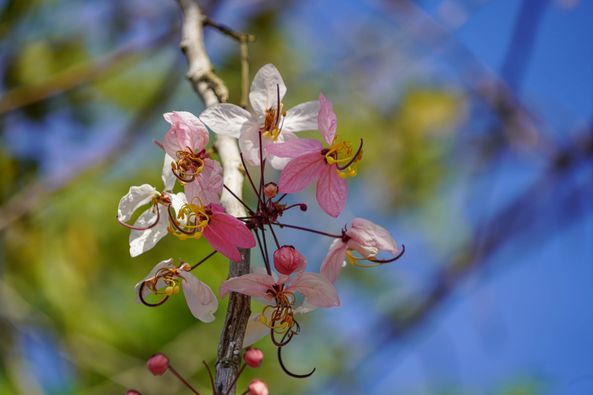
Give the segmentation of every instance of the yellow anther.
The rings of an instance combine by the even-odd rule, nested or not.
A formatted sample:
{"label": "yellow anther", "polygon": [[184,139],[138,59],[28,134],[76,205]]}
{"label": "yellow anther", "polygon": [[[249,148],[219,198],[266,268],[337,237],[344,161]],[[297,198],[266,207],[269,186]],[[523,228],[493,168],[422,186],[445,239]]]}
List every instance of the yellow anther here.
{"label": "yellow anther", "polygon": [[[346,261],[354,266],[364,268],[371,268],[376,267],[380,265],[380,263],[376,262],[372,262],[375,260],[374,256],[364,257],[359,257],[354,255],[353,250],[349,249],[346,252]],[[360,263],[360,261],[366,261],[365,260],[373,263],[365,264]]]}

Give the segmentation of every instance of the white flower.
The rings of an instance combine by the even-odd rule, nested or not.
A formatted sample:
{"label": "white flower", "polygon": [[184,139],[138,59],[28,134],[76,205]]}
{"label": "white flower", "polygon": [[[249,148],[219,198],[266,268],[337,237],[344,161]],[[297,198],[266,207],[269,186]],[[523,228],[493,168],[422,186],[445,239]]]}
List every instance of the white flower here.
{"label": "white flower", "polygon": [[263,159],[268,159],[273,167],[280,170],[287,164],[290,159],[277,157],[266,152],[266,146],[298,138],[294,133],[307,130],[317,130],[317,117],[319,110],[319,100],[312,101],[299,104],[286,112],[283,107],[282,100],[286,92],[286,87],[275,65],[267,64],[256,73],[250,89],[249,97],[253,114],[240,107],[229,103],[216,104],[205,109],[199,117],[201,121],[213,131],[218,134],[230,136],[239,139],[239,145],[245,159],[252,165],[260,165],[260,132],[263,151]]}

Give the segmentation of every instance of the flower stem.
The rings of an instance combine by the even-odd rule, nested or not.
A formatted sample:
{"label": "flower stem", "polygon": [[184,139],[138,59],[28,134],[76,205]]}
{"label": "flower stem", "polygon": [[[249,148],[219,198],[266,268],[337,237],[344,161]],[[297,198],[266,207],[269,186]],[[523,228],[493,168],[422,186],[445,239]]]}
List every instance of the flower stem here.
{"label": "flower stem", "polygon": [[180,375],[180,373],[170,364],[169,363],[168,367],[171,372],[189,389],[196,395],[200,395],[198,391],[184,378]]}
{"label": "flower stem", "polygon": [[333,238],[341,239],[344,236],[329,233],[312,229],[304,227],[293,225],[285,224],[277,222],[273,222],[272,224],[281,227],[285,227],[300,230],[309,232],[322,235]]}

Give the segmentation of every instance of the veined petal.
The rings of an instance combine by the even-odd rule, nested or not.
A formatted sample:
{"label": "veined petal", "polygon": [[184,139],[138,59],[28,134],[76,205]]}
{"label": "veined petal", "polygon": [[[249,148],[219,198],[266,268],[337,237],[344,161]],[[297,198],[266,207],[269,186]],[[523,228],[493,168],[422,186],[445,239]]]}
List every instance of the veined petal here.
{"label": "veined petal", "polygon": [[[372,222],[362,218],[354,218],[352,222],[352,228],[345,233],[352,238],[349,242],[350,247],[355,249],[364,256],[369,256],[364,254],[364,249],[373,248],[378,250],[385,251],[395,254],[399,252],[398,248],[395,241],[386,229]],[[359,249],[358,247],[356,244],[360,244]]]}
{"label": "veined petal", "polygon": [[173,173],[171,164],[175,162],[173,158],[166,153],[165,155],[161,177],[164,185],[164,191],[172,191],[175,185],[176,179],[177,179]]}
{"label": "veined petal", "polygon": [[182,111],[177,112],[170,112],[163,115],[166,121],[170,123],[171,127],[165,135],[162,144],[165,150],[171,157],[176,158],[176,151],[184,151],[189,148],[195,153],[199,152],[207,146],[209,138],[207,130],[200,120],[194,115],[188,112]]}
{"label": "veined petal", "polygon": [[223,103],[213,105],[207,108],[200,114],[199,119],[209,128],[214,132],[221,135],[226,135],[231,137],[238,138],[244,130],[251,129],[258,129],[258,121],[249,112],[242,108],[233,104],[227,103]]}
{"label": "veined petal", "polygon": [[180,270],[179,275],[183,278],[182,285],[184,296],[192,314],[196,318],[204,322],[211,322],[215,319],[214,314],[218,307],[218,300],[209,286],[202,282],[189,272]]}
{"label": "veined petal", "polygon": [[282,129],[283,132],[297,132],[309,130],[316,130],[318,127],[318,116],[320,109],[320,103],[318,100],[314,100],[300,104],[287,111],[283,124]]}
{"label": "veined petal", "polygon": [[237,277],[234,277],[227,280],[222,283],[219,290],[221,297],[223,297],[230,292],[237,292],[246,295],[256,297],[262,297],[266,299],[271,299],[267,292],[276,283],[272,276],[266,274],[252,273],[251,273]]}
{"label": "veined petal", "polygon": [[195,198],[202,203],[202,205],[219,202],[223,187],[223,171],[221,166],[217,161],[210,159],[205,159],[203,171],[195,177],[194,181],[187,183],[184,187],[185,195],[193,202]]}
{"label": "veined petal", "polygon": [[151,202],[152,198],[160,193],[154,187],[148,184],[142,184],[144,185],[130,187],[129,192],[121,198],[118,207],[118,218],[120,221],[127,222],[133,215],[133,214],[138,208]]}
{"label": "veined petal", "polygon": [[268,153],[282,158],[295,158],[302,155],[315,152],[320,153],[324,146],[317,140],[299,138],[280,143],[273,144],[267,147]]}
{"label": "veined petal", "polygon": [[291,160],[290,158],[284,158],[274,155],[268,150],[276,145],[281,144],[292,141],[299,140],[299,139],[295,134],[288,132],[283,131],[278,137],[277,141],[274,141],[267,139],[267,144],[264,144],[264,156],[268,159],[268,163],[275,169],[279,170],[283,170],[285,167]]}
{"label": "veined petal", "polygon": [[245,224],[231,215],[224,213],[212,211],[208,225],[203,231],[203,235],[208,241],[212,247],[225,256],[235,262],[239,262],[241,259],[239,248],[251,248],[255,246],[255,238]]}
{"label": "veined petal", "polygon": [[326,166],[323,155],[318,152],[313,152],[295,158],[287,164],[281,174],[279,182],[279,191],[282,193],[292,193],[300,191],[306,187],[312,182],[317,179]]}
{"label": "veined petal", "polygon": [[[130,256],[135,257],[151,249],[168,233],[167,228],[168,224],[166,207],[160,204],[158,207],[160,217],[158,223],[154,226],[148,229],[140,231],[138,230],[131,230],[129,239],[130,249]],[[135,227],[141,228],[145,228],[153,224],[157,218],[157,213],[151,208],[141,215],[134,224]]]}
{"label": "veined petal", "polygon": [[333,106],[331,102],[327,100],[321,92],[319,101],[320,105],[319,107],[318,122],[318,128],[320,132],[328,144],[331,145],[335,137],[337,125],[337,119],[336,115],[333,110]]}
{"label": "veined petal", "polygon": [[317,201],[322,209],[331,216],[336,217],[343,211],[346,202],[348,186],[347,181],[338,175],[335,164],[330,166],[326,166],[321,172],[317,183],[316,194]]}
{"label": "veined petal", "polygon": [[274,65],[270,64],[267,64],[260,68],[254,77],[250,90],[249,97],[251,105],[254,111],[258,116],[258,121],[262,121],[266,110],[270,108],[277,108],[278,94],[281,102],[286,92],[286,87],[280,74]]}
{"label": "veined petal", "polygon": [[[243,132],[239,138],[238,142],[242,154],[244,159],[250,164],[256,166],[260,166],[259,141],[259,128],[253,129],[248,129]],[[270,144],[270,140],[262,137],[262,144],[265,153],[265,147]]]}
{"label": "veined petal", "polygon": [[330,281],[321,275],[316,273],[305,272],[297,277],[286,290],[287,292],[298,291],[305,297],[305,302],[316,307],[333,307],[341,305],[339,299],[336,289]]}
{"label": "veined petal", "polygon": [[334,283],[336,280],[339,273],[344,265],[345,260],[346,256],[346,252],[348,247],[346,243],[339,239],[335,239],[332,243],[326,256],[321,266],[320,271],[323,276],[331,282]]}

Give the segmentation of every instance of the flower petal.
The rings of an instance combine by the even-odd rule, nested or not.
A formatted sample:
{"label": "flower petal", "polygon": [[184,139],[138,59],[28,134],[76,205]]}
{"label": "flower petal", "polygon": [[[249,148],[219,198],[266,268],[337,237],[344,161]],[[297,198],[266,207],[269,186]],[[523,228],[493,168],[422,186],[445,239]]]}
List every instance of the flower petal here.
{"label": "flower petal", "polygon": [[164,191],[172,191],[175,185],[176,179],[177,179],[173,173],[171,164],[175,162],[173,158],[166,153],[165,155],[161,177],[164,185]]}
{"label": "flower petal", "polygon": [[179,275],[183,278],[182,285],[184,296],[193,316],[204,322],[211,322],[215,319],[214,314],[218,307],[218,300],[209,286],[202,282],[189,272],[187,272],[180,270]]}
{"label": "flower petal", "polygon": [[336,289],[330,281],[321,275],[316,273],[305,272],[296,278],[286,290],[287,292],[298,291],[305,297],[305,303],[309,304],[316,307],[333,307],[341,305],[339,299]]}
{"label": "flower petal", "polygon": [[133,215],[133,214],[138,208],[151,202],[151,201],[154,196],[159,194],[156,188],[148,184],[142,184],[144,185],[130,187],[129,192],[121,198],[118,207],[118,218],[120,221],[127,222]]}
{"label": "flower petal", "polygon": [[231,137],[238,138],[244,130],[251,129],[258,129],[258,125],[257,120],[246,110],[236,105],[228,103],[222,103],[213,105],[207,108],[200,114],[199,119],[209,128],[214,132],[221,135],[226,135]]}
{"label": "flower petal", "polygon": [[238,248],[251,248],[255,246],[255,238],[245,224],[231,215],[221,212],[213,211],[208,224],[203,233],[203,237],[206,238],[213,248],[234,262],[238,262],[242,259]]}
{"label": "flower petal", "polygon": [[331,145],[335,137],[337,125],[337,119],[336,115],[333,110],[333,106],[331,102],[327,100],[321,92],[319,101],[320,103],[318,118],[318,128],[320,132],[328,144]]}
{"label": "flower petal", "polygon": [[[240,149],[244,159],[250,164],[256,166],[260,166],[260,158],[259,149],[260,145],[259,140],[259,128],[253,129],[246,129],[240,136],[238,141]],[[264,148],[265,153],[265,147],[270,144],[270,140],[262,137],[262,145]]]}
{"label": "flower petal", "polygon": [[302,155],[315,152],[320,153],[324,146],[317,140],[311,139],[304,139],[300,138],[270,145],[266,148],[268,153],[282,158],[295,158]]}
{"label": "flower petal", "polygon": [[318,116],[320,109],[320,103],[318,100],[314,100],[300,104],[287,111],[283,121],[282,132],[297,132],[309,130],[316,130],[318,127]]}
{"label": "flower petal", "polygon": [[[270,328],[261,322],[261,313],[252,313],[248,320],[247,324],[244,338],[243,343],[243,348],[248,347],[258,341],[265,336],[270,333]],[[267,310],[271,312],[271,310]]]}
{"label": "flower petal", "polygon": [[362,255],[366,257],[376,255],[380,251],[386,251],[396,255],[399,251],[395,241],[386,229],[372,222],[362,218],[354,218],[352,222],[352,228],[345,233],[352,238],[348,243],[350,248],[356,249]]}
{"label": "flower petal", "polygon": [[[168,259],[161,261],[154,266],[149,273],[145,276],[143,280],[139,281],[135,286],[136,293],[137,297],[137,302],[141,303],[139,296],[139,289],[143,282],[155,276],[158,271],[164,268],[170,268],[175,267],[172,257]],[[146,299],[152,292],[146,286],[143,291],[143,297]],[[158,289],[166,285],[162,279],[157,280],[157,289]]]}
{"label": "flower petal", "polygon": [[171,124],[171,128],[167,132],[163,140],[162,145],[165,150],[171,157],[176,158],[176,151],[184,151],[189,148],[195,153],[199,152],[207,146],[209,138],[207,130],[200,120],[194,115],[188,112],[182,111],[177,112],[170,112],[163,115],[166,121]]}
{"label": "flower petal", "polygon": [[221,166],[217,161],[210,159],[204,159],[204,167],[201,173],[195,177],[194,181],[187,183],[184,187],[185,194],[192,203],[196,199],[200,201],[202,205],[206,205],[219,202],[223,187],[223,171]]}
{"label": "flower petal", "polygon": [[273,277],[266,274],[250,273],[238,277],[234,277],[227,280],[222,283],[219,290],[221,297],[225,297],[226,294],[230,292],[237,292],[246,295],[256,297],[262,297],[266,299],[272,299],[266,292],[276,283]]}
{"label": "flower petal", "polygon": [[346,243],[339,239],[335,239],[332,243],[326,256],[321,266],[320,271],[322,275],[332,283],[335,282],[338,275],[342,268],[343,268],[346,256],[346,252],[348,247]]}
{"label": "flower petal", "polygon": [[346,202],[348,186],[347,181],[338,175],[335,164],[330,166],[326,166],[321,172],[317,183],[316,194],[317,201],[322,209],[331,216],[336,217],[343,211]]}
{"label": "flower petal", "polygon": [[[167,207],[162,205],[158,205],[159,215],[160,217],[158,223],[154,226],[148,229],[142,231],[136,230],[131,230],[129,239],[130,249],[130,256],[135,257],[153,248],[168,232]],[[141,215],[134,224],[135,227],[144,228],[154,223],[157,218],[157,213],[151,208]]]}
{"label": "flower petal", "polygon": [[251,105],[254,111],[258,116],[258,121],[262,124],[265,111],[270,108],[276,108],[278,104],[278,95],[281,102],[286,92],[286,87],[280,74],[274,65],[270,64],[267,64],[260,68],[254,77],[250,90],[249,97]]}
{"label": "flower petal", "polygon": [[317,179],[326,166],[323,156],[318,152],[313,152],[295,158],[287,164],[281,174],[279,182],[279,191],[282,193],[292,193],[300,191],[306,187],[312,182]]}

